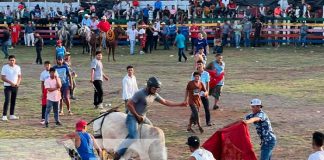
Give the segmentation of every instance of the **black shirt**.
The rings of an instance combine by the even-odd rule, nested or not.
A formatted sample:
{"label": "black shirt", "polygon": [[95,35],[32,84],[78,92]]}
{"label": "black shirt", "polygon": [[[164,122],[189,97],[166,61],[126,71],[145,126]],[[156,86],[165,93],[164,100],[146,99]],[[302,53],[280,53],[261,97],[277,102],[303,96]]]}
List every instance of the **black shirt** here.
{"label": "black shirt", "polygon": [[9,31],[8,30],[4,30],[2,40],[4,42],[9,40],[10,36]]}

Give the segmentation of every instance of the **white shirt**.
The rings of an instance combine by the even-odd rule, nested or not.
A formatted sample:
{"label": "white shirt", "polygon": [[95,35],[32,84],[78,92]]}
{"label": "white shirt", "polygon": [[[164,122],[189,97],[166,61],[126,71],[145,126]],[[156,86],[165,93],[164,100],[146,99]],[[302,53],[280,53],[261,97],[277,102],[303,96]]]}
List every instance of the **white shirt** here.
{"label": "white shirt", "polygon": [[127,34],[129,38],[129,40],[134,41],[136,40],[136,36],[138,35],[138,32],[135,28],[134,30],[130,29],[131,30],[127,30]]}
{"label": "white shirt", "polygon": [[215,159],[210,151],[200,148],[196,150],[190,155],[193,157],[197,160],[215,160]]}
{"label": "white shirt", "polygon": [[324,151],[318,151],[314,153],[313,153],[309,156],[308,160],[324,160]]}
{"label": "white shirt", "polygon": [[40,77],[40,81],[44,81],[43,82],[50,77],[49,71],[45,70],[41,72]]}
{"label": "white shirt", "polygon": [[138,33],[140,36],[139,38],[143,38],[143,36],[145,33],[145,29],[141,28],[143,29],[140,29]]}
{"label": "white shirt", "polygon": [[122,83],[122,90],[123,88],[122,99],[124,100],[131,99],[135,93],[138,89],[136,78],[134,75],[131,77],[130,77],[127,75],[123,78]]}
{"label": "white shirt", "polygon": [[[12,82],[16,84],[18,81],[18,75],[21,75],[21,71],[20,66],[16,65],[15,64],[12,68],[9,64],[3,66],[1,71],[1,75],[4,75],[6,79],[7,79]],[[4,82],[4,86],[10,86],[12,85],[6,82]]]}
{"label": "white shirt", "polygon": [[226,9],[228,4],[229,4],[229,0],[222,0],[222,2],[225,6]]}

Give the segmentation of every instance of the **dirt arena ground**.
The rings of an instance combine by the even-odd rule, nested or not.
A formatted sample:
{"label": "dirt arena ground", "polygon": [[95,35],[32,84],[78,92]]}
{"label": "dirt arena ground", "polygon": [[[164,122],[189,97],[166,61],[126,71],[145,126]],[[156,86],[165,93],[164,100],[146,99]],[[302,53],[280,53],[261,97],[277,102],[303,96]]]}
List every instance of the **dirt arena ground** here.
{"label": "dirt arena ground", "polygon": [[[215,125],[211,127],[204,126],[205,134],[197,134],[203,142],[218,129],[241,118],[250,112],[249,101],[253,98],[260,98],[263,102],[265,111],[271,120],[274,131],[278,138],[278,143],[273,154],[273,160],[298,160],[306,159],[311,152],[311,135],[315,130],[324,132],[324,109],[323,105],[324,99],[324,59],[322,46],[311,46],[307,49],[288,46],[277,48],[268,47],[243,49],[226,48],[224,54],[224,60],[226,64],[226,79],[221,100],[221,110],[211,111],[212,121]],[[81,55],[81,47],[72,48],[72,63],[78,74],[76,95],[78,100],[72,102],[72,110],[75,114],[71,116],[60,117],[64,127],[56,127],[52,125],[48,130],[39,124],[41,107],[40,102],[40,85],[39,76],[44,67],[40,65],[32,64],[35,60],[35,48],[20,47],[10,50],[10,54],[16,54],[17,62],[22,68],[23,79],[19,91],[16,112],[22,118],[18,121],[0,122],[0,142],[7,142],[0,145],[0,159],[30,159],[30,152],[13,156],[16,152],[8,152],[16,149],[11,144],[24,139],[31,141],[44,140],[50,141],[63,134],[74,130],[74,123],[81,118],[89,121],[99,115],[99,110],[94,110],[92,105],[93,95],[92,85],[88,82],[90,78],[89,55]],[[138,84],[140,88],[144,87],[148,76],[158,76],[163,84],[160,94],[164,98],[176,101],[184,101],[185,86],[194,70],[192,56],[187,63],[177,63],[177,50],[174,48],[168,51],[158,50],[150,54],[130,56],[127,46],[120,46],[116,54],[117,62],[107,62],[107,54],[104,55],[104,70],[111,78],[109,82],[104,82],[104,103],[123,107],[121,96],[121,81],[126,73],[126,65],[134,65]],[[185,144],[186,138],[192,134],[185,132],[190,112],[189,108],[177,107],[173,108],[165,107],[155,103],[149,110],[148,117],[153,123],[164,131],[168,150],[168,160],[180,160],[187,159],[190,154],[188,148]],[[259,140],[254,128],[251,124],[250,133],[256,154],[259,155]],[[45,47],[43,54],[43,60],[49,60],[53,61],[55,52],[54,47]],[[57,156],[50,156],[45,159],[63,159]],[[208,55],[208,62],[214,60],[214,55]],[[204,123],[204,111],[199,114]],[[0,64],[8,63],[6,59],[1,59]],[[42,149],[51,150],[50,146],[46,145]],[[0,100],[1,105],[4,99],[2,94]],[[210,105],[214,101],[210,97]],[[1,85],[0,90],[4,90]],[[28,148],[33,146],[23,146]]]}

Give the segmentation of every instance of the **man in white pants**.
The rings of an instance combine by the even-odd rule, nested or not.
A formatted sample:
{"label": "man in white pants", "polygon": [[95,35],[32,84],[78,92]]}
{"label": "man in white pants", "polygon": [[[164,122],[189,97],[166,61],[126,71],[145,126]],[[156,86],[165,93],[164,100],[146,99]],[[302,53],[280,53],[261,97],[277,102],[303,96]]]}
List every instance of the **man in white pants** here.
{"label": "man in white pants", "polygon": [[29,46],[33,45],[31,46],[34,46],[34,33],[35,29],[33,25],[32,27],[32,23],[33,22],[29,21],[25,28],[25,38],[26,36],[25,41],[26,39],[25,44],[25,45]]}
{"label": "man in white pants", "polygon": [[136,42],[136,38],[138,34],[138,32],[134,25],[133,24],[132,29],[127,30],[128,39],[130,43],[130,54],[133,55],[134,53],[134,49]]}

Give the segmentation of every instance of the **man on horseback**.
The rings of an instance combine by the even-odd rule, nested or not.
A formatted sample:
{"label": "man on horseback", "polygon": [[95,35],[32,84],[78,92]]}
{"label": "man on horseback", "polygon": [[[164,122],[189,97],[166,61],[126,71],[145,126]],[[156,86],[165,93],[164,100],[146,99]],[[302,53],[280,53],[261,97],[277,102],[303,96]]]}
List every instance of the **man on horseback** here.
{"label": "man on horseback", "polygon": [[160,89],[161,83],[156,77],[150,77],[147,82],[147,84],[146,88],[141,89],[135,93],[133,97],[127,102],[127,107],[129,111],[127,115],[126,121],[126,125],[128,130],[128,134],[126,138],[120,145],[115,155],[114,160],[119,160],[125,153],[127,149],[135,140],[139,138],[139,134],[137,128],[138,128],[138,124],[144,123],[152,125],[151,121],[146,117],[146,113],[148,109],[148,106],[154,102],[152,101],[156,101],[163,105],[172,107],[179,106],[187,106],[187,102],[176,103],[176,102],[171,101],[163,99],[158,93]]}
{"label": "man on horseback", "polygon": [[106,33],[111,29],[111,25],[110,24],[107,20],[107,18],[108,17],[104,16],[100,19],[102,19],[97,26],[97,27],[100,31],[100,35],[102,38],[100,39],[102,39],[101,43],[104,49],[105,47],[106,49]]}

